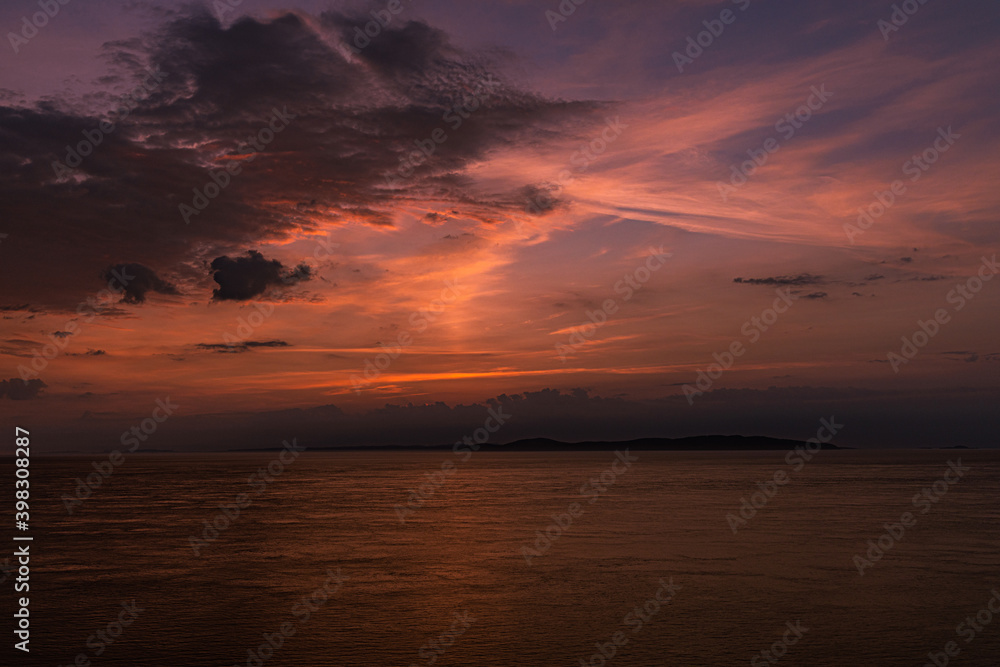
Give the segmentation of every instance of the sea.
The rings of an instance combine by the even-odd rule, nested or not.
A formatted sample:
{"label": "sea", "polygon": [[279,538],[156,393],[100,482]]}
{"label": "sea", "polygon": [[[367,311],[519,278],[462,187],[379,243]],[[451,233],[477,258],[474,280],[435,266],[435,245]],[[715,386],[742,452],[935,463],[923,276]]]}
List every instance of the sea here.
{"label": "sea", "polygon": [[[32,458],[29,541],[9,542],[8,571],[15,549],[30,545],[29,592],[13,593],[17,571],[4,573],[4,665],[241,667],[398,666],[759,666],[984,667],[1000,665],[1000,451],[944,450],[818,451],[809,459],[783,452],[524,452],[380,451],[127,454],[112,467],[106,454]],[[30,652],[15,650],[13,599],[29,597]],[[0,467],[4,480],[15,479],[9,458]]]}

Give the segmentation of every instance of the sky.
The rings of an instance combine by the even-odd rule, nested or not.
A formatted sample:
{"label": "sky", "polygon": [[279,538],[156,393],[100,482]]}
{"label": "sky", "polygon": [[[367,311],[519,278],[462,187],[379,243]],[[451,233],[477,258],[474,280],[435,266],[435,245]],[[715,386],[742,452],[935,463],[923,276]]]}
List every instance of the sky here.
{"label": "sky", "polygon": [[36,423],[50,435],[42,449],[114,448],[118,434],[153,414],[158,399],[178,404],[148,448],[217,448],[307,433],[317,443],[451,442],[483,423],[489,406],[520,410],[492,440],[537,436],[574,439],[733,433],[806,439],[824,416],[844,420],[843,444],[858,446],[996,445],[1000,345],[995,332],[1000,303],[997,162],[1000,139],[1000,8],[993,2],[730,1],[608,2],[402,0],[398,2],[203,3],[72,1],[30,25],[38,4],[16,0],[0,11],[0,316],[0,412],[5,423]]}

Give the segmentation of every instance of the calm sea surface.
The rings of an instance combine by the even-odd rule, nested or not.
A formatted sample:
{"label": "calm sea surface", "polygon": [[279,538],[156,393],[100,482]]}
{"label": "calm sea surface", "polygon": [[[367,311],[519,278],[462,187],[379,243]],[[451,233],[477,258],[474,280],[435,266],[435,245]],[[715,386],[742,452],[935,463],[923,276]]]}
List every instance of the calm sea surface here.
{"label": "calm sea surface", "polygon": [[[948,663],[965,667],[1000,665],[1000,615],[987,611],[993,590],[1000,591],[1000,453],[963,451],[821,452],[797,471],[779,453],[637,453],[638,460],[612,474],[615,453],[475,453],[467,461],[451,453],[305,453],[268,482],[252,475],[278,454],[132,455],[70,516],[59,497],[72,494],[97,457],[35,458],[32,463],[31,656],[10,651],[14,665],[192,666],[602,665],[659,666],[786,665],[917,666],[953,641],[961,652]],[[726,517],[778,470],[790,478],[734,535]],[[908,510],[914,518],[897,538],[883,537],[886,554],[859,573],[855,560]],[[939,483],[930,500],[913,502],[914,496],[932,488],[958,458],[968,470]],[[397,510],[422,483],[426,498],[401,523]],[[230,520],[218,509],[245,492],[251,502]],[[453,464],[453,472],[432,483],[427,475]],[[674,583],[670,604],[649,601],[670,596],[660,582]],[[133,601],[140,611],[125,613],[121,604]],[[12,480],[12,467],[3,464],[4,480]],[[196,555],[190,537],[202,537]],[[204,529],[213,519],[222,531]]]}

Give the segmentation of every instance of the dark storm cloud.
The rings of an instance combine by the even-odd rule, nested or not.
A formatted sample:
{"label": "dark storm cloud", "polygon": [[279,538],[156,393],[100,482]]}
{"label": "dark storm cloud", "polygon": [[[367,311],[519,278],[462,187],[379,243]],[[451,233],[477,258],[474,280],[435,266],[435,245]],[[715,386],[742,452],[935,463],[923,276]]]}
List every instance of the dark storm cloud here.
{"label": "dark storm cloud", "polygon": [[320,17],[344,43],[353,46],[352,51],[388,74],[401,75],[405,78],[439,65],[445,56],[455,57],[460,54],[450,47],[447,34],[418,21],[409,21],[399,28],[394,28],[391,39],[381,39],[381,34],[374,39],[361,36],[367,23],[371,22],[371,16],[352,17],[336,12],[327,12]]}
{"label": "dark storm cloud", "polygon": [[41,379],[33,379],[25,381],[18,378],[12,378],[8,380],[0,380],[0,398],[7,398],[11,400],[28,400],[38,398],[41,392],[47,386]]}
{"label": "dark storm cloud", "polygon": [[104,270],[100,278],[122,294],[121,302],[134,304],[145,303],[147,293],[152,292],[169,295],[178,295],[179,293],[175,286],[159,277],[154,270],[140,264],[132,263],[112,265]]}
{"label": "dark storm cloud", "polygon": [[522,201],[526,211],[535,215],[543,216],[565,206],[566,202],[557,196],[560,187],[554,184],[541,184],[539,185],[528,185],[523,187],[518,194]]}
{"label": "dark storm cloud", "polygon": [[817,276],[805,273],[795,276],[782,276],[762,278],[744,278],[738,277],[733,279],[733,283],[757,285],[782,286],[788,285],[793,286],[819,285],[826,284],[827,281],[821,276]]}
{"label": "dark storm cloud", "polygon": [[[545,99],[507,84],[482,57],[452,47],[446,34],[416,21],[389,27],[357,55],[343,42],[359,21],[333,12],[316,19],[288,13],[265,20],[242,18],[225,27],[204,9],[172,19],[151,34],[105,46],[117,80],[144,79],[148,68],[164,76],[67,177],[52,166],[64,161],[111,110],[90,110],[47,101],[30,106],[0,106],[0,216],[18,236],[21,250],[0,265],[0,282],[27,301],[49,309],[72,309],[84,296],[103,287],[94,277],[108,264],[100,257],[130,257],[136,265],[156,266],[180,283],[208,287],[192,260],[211,258],[255,242],[286,238],[318,217],[391,225],[396,204],[419,196],[460,203],[477,200],[460,172],[494,148],[579,131],[601,121],[602,105]],[[180,212],[224,165],[238,161],[242,171],[186,226]],[[265,129],[275,107],[295,118],[249,163],[247,139]],[[389,186],[389,179],[437,129],[448,136],[427,161]],[[457,127],[443,118],[477,92],[476,110]],[[123,292],[127,301],[139,302],[163,283],[147,282]],[[524,208],[512,198],[482,203],[492,211]],[[38,274],[31,259],[44,256],[61,270]],[[310,202],[305,212],[296,204]]]}
{"label": "dark storm cloud", "polygon": [[221,256],[212,261],[213,278],[220,286],[213,292],[213,300],[220,301],[231,300],[244,301],[263,294],[273,287],[281,285],[289,286],[311,279],[311,268],[307,265],[301,264],[294,269],[287,269],[277,260],[268,260],[258,251],[250,250],[243,256],[237,257]]}

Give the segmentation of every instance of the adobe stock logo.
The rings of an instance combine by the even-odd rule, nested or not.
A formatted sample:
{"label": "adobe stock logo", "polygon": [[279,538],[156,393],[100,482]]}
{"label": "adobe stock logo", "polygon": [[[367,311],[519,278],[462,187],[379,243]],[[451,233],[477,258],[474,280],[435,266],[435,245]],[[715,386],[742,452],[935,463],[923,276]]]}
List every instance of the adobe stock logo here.
{"label": "adobe stock logo", "polygon": [[[699,370],[694,384],[684,384],[682,390],[690,406],[694,404],[694,398],[703,395],[711,390],[716,380],[733,367],[738,359],[746,353],[750,346],[739,340],[735,340],[720,353],[715,351],[712,356],[716,363],[712,363],[705,370]],[[775,291],[777,296],[771,307],[763,310],[759,317],[755,316],[745,321],[740,330],[751,345],[757,342],[778,320],[780,315],[786,313],[789,309],[800,297],[793,295],[790,288],[779,289]]]}
{"label": "adobe stock logo", "polygon": [[529,200],[525,210],[529,213],[539,215],[553,208],[557,202],[556,198],[560,195],[565,187],[575,181],[574,173],[583,175],[597,159],[607,151],[611,144],[615,142],[622,134],[624,129],[628,129],[630,125],[620,122],[620,115],[613,118],[605,118],[606,126],[587,143],[581,145],[579,149],[573,153],[569,160],[574,169],[564,168],[559,174],[556,181],[551,189],[535,193]]}
{"label": "adobe stock logo", "polygon": [[[908,192],[908,187],[903,180],[896,179],[885,191],[873,191],[875,199],[865,207],[859,207],[856,224],[844,223],[843,228],[848,239],[852,244],[856,243],[855,239],[866,231]],[[962,135],[954,133],[950,124],[947,128],[942,126],[938,128],[937,136],[929,146],[903,163],[901,169],[904,175],[909,176],[910,182],[915,183],[951,148]]]}
{"label": "adobe stock logo", "polygon": [[97,127],[82,131],[83,140],[74,145],[66,145],[64,161],[53,161],[52,166],[55,176],[60,179],[72,176],[73,170],[81,166],[85,158],[93,153],[98,146],[123,123],[142,101],[152,95],[166,76],[157,65],[156,69],[146,69],[147,75],[137,86],[119,98],[114,110],[98,123]]}
{"label": "adobe stock logo", "polygon": [[[888,351],[886,359],[894,373],[898,374],[902,366],[907,364],[940,333],[942,327],[952,321],[952,315],[947,308],[939,308],[926,320],[917,320],[916,328],[910,336],[902,336],[899,351]],[[960,312],[984,288],[985,284],[1000,272],[1000,267],[995,254],[990,258],[984,256],[976,274],[971,276],[963,282],[958,284],[946,294],[946,302],[952,305],[954,313]]]}
{"label": "adobe stock logo", "polygon": [[[738,15],[729,9],[723,9],[720,14],[718,19],[704,20],[702,23],[706,30],[699,32],[695,37],[687,36],[687,46],[684,52],[675,51],[672,56],[679,73],[683,73],[685,66],[690,65],[703,54],[705,50],[711,47],[724,32],[727,26],[735,23]],[[745,11],[751,4],[751,0],[732,0],[733,4],[739,5],[741,11]]]}
{"label": "adobe stock logo", "polygon": [[747,149],[748,160],[730,166],[731,174],[728,185],[720,181],[717,185],[723,202],[728,202],[729,196],[748,183],[749,178],[768,162],[770,155],[779,152],[783,142],[790,141],[801,128],[820,110],[834,94],[826,89],[826,83],[818,87],[813,85],[804,103],[792,112],[778,119],[774,125],[775,131],[781,135],[782,139],[770,137],[764,141],[759,149]]}
{"label": "adobe stock logo", "polygon": [[[566,343],[555,343],[555,349],[563,364],[577,350],[584,346],[597,333],[598,329],[608,323],[610,317],[617,313],[621,307],[616,299],[609,298],[604,300],[601,308],[593,311],[584,311],[589,320],[573,328]],[[672,257],[672,253],[665,253],[661,244],[658,249],[651,247],[644,263],[615,283],[614,292],[622,297],[622,303],[626,303],[651,279],[653,274],[666,263],[666,259]]]}
{"label": "adobe stock logo", "polygon": [[906,0],[900,4],[896,4],[892,5],[893,11],[888,21],[884,19],[880,19],[877,25],[886,42],[889,42],[889,37],[892,32],[898,32],[902,26],[906,24],[912,16],[916,14],[928,0]]}
{"label": "adobe stock logo", "polygon": [[198,215],[231,184],[233,178],[241,173],[244,165],[256,159],[275,138],[277,134],[283,131],[297,115],[289,113],[286,105],[280,112],[276,107],[272,109],[272,116],[267,122],[267,126],[262,128],[256,133],[249,136],[237,146],[237,150],[249,152],[248,156],[240,160],[228,160],[224,170],[210,171],[210,180],[205,183],[201,189],[193,188],[194,195],[190,205],[183,203],[179,204],[179,211],[186,224],[190,224],[191,218]]}
{"label": "adobe stock logo", "polygon": [[347,46],[354,54],[359,54],[372,43],[373,39],[377,38],[392,22],[394,16],[399,14],[403,11],[402,0],[389,0],[384,9],[378,10],[371,10],[370,14],[374,20],[368,21],[363,28],[359,26],[354,27],[354,34],[353,45]]}
{"label": "adobe stock logo", "polygon": [[575,13],[577,7],[584,4],[587,0],[561,0],[557,8],[558,12],[551,10],[545,11],[545,16],[553,32],[557,30],[559,23],[567,21],[569,16]]}
{"label": "adobe stock logo", "polygon": [[38,5],[42,11],[35,12],[30,19],[26,16],[22,16],[22,23],[20,34],[9,32],[8,39],[15,54],[19,54],[21,48],[37,35],[40,29],[48,25],[50,20],[60,13],[61,7],[67,5],[70,0],[38,0]]}

